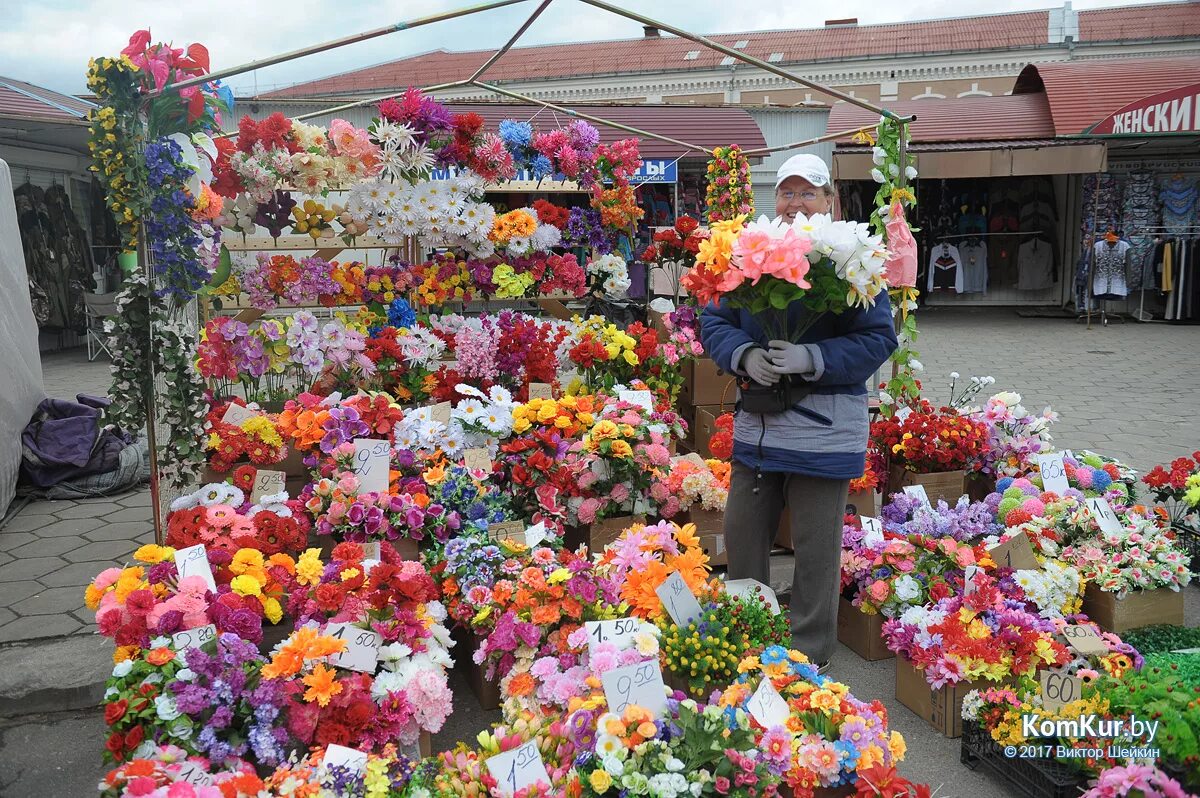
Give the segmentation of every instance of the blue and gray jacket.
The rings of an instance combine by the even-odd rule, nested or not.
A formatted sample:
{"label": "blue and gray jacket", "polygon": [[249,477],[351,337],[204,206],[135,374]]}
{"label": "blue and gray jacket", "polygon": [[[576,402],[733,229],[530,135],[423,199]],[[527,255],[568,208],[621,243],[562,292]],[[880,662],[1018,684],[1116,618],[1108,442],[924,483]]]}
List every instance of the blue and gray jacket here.
{"label": "blue and gray jacket", "polygon": [[[800,342],[808,347],[814,361],[813,372],[799,376],[813,386],[813,391],[787,412],[772,414],[747,413],[739,408],[735,416],[733,458],[748,467],[767,472],[785,472],[832,479],[853,479],[863,474],[869,430],[867,382],[897,347],[889,299],[884,292],[870,309],[852,308],[838,314],[826,314],[805,333]],[[752,346],[768,347],[767,335],[757,320],[747,312],[722,304],[706,306],[701,317],[703,345],[721,370],[745,376],[740,367],[742,355]],[[793,303],[787,314],[794,327],[806,309],[799,303]]]}

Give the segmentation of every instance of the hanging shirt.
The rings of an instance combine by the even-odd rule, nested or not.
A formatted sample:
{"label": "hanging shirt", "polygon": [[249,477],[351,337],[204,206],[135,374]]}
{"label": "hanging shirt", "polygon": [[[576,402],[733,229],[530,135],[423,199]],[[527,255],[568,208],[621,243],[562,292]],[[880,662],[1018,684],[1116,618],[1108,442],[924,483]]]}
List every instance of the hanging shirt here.
{"label": "hanging shirt", "polygon": [[1020,245],[1017,252],[1018,272],[1018,290],[1029,291],[1045,290],[1054,287],[1054,256],[1052,246],[1046,241],[1035,238]]}
{"label": "hanging shirt", "polygon": [[1125,297],[1128,293],[1127,275],[1128,255],[1132,247],[1128,242],[1122,240],[1110,245],[1107,241],[1096,242],[1093,251],[1093,292],[1095,296],[1104,296]]}
{"label": "hanging shirt", "polygon": [[973,243],[966,243],[959,247],[959,252],[961,257],[963,276],[963,293],[986,293],[988,281],[987,248],[981,239]]}
{"label": "hanging shirt", "polygon": [[938,289],[951,290],[962,293],[963,289],[963,278],[961,258],[959,251],[955,246],[943,243],[934,247],[930,255],[928,288],[931,292]]}

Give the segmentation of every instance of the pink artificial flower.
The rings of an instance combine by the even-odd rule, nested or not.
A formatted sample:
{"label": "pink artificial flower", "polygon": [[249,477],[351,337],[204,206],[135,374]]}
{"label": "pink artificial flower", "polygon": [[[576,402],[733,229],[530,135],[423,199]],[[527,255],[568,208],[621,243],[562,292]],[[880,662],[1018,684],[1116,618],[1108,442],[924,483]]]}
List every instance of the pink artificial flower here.
{"label": "pink artificial flower", "polygon": [[767,231],[757,230],[745,230],[736,239],[732,253],[738,268],[752,284],[756,284],[766,269],[774,247],[774,243]]}
{"label": "pink artificial flower", "polygon": [[622,504],[629,498],[631,493],[629,485],[623,482],[614,485],[611,489],[609,499],[616,504]]}
{"label": "pink artificial flower", "polygon": [[102,571],[97,575],[93,581],[93,587],[97,590],[102,591],[116,583],[123,571],[121,568],[112,567]]}

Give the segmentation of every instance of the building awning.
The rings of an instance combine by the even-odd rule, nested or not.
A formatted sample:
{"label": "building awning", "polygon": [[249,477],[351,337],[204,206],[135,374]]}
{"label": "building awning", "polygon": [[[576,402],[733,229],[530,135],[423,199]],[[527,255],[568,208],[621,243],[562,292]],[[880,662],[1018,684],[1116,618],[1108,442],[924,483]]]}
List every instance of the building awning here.
{"label": "building awning", "polygon": [[1014,88],[1014,96],[1045,95],[1048,99],[1055,136],[1114,135],[1154,136],[1196,132],[1200,126],[1196,105],[1200,100],[1200,56],[1185,57],[1124,59],[1037,64],[1030,64],[1021,73]]}
{"label": "building awning", "polygon": [[[910,128],[912,140],[908,151],[916,156],[918,173],[925,178],[961,178],[1083,173],[1102,171],[1106,166],[1106,148],[1101,142],[1055,141],[1049,104],[1045,93],[1007,96],[919,100],[889,105],[889,110],[916,117]],[[871,148],[851,143],[849,138],[838,141],[834,156],[834,177],[841,179],[869,179],[872,167]],[[841,102],[830,113],[828,131],[847,130],[871,124],[876,118],[870,113]]]}

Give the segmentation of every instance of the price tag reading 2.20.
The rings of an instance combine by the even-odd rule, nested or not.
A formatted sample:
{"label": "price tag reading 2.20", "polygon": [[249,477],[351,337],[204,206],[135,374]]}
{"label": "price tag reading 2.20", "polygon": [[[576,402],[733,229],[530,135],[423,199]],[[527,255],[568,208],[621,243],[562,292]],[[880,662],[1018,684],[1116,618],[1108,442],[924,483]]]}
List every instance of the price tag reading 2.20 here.
{"label": "price tag reading 2.20", "polygon": [[172,635],[172,641],[176,651],[182,653],[191,648],[200,647],[216,638],[217,633],[215,625],[209,624],[192,629],[182,631]]}

